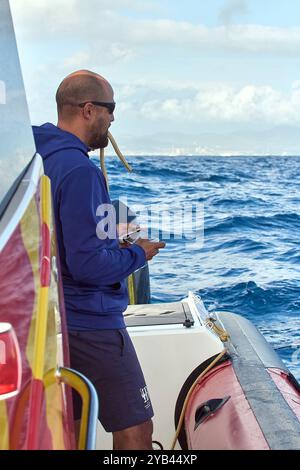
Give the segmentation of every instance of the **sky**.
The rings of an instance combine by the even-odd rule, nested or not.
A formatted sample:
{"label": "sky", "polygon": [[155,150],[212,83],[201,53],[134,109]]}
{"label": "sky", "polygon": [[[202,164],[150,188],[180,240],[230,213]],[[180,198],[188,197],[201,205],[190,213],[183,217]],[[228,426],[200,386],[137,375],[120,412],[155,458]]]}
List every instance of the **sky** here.
{"label": "sky", "polygon": [[107,78],[114,88],[116,104],[115,119],[111,131],[123,152],[130,155],[300,155],[300,0],[164,0],[20,0],[10,0],[21,63],[32,123],[39,124],[48,121],[56,123],[55,92],[60,82],[67,74],[82,68],[95,71]]}

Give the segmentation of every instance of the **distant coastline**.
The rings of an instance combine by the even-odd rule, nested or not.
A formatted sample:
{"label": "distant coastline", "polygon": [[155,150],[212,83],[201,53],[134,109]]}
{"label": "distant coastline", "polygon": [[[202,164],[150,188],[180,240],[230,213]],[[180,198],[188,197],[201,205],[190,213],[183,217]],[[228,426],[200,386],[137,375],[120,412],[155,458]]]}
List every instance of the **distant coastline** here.
{"label": "distant coastline", "polygon": [[[231,157],[240,158],[273,158],[300,158],[300,153],[299,155],[275,154],[219,154],[174,154],[168,153],[170,154],[162,153],[140,153],[138,154],[124,151],[124,155],[128,157],[140,158],[145,157],[153,158],[158,157],[170,157],[174,158],[178,157],[179,158],[190,157],[213,158],[233,158]],[[113,153],[104,154],[109,158],[115,157]],[[90,156],[97,158],[99,154],[91,152]]]}

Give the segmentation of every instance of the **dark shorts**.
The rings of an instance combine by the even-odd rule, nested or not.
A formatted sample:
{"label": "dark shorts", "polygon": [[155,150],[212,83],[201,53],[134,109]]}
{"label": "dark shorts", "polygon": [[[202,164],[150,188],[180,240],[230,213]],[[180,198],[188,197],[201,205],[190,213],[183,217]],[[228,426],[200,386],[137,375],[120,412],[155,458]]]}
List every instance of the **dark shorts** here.
{"label": "dark shorts", "polygon": [[[99,419],[107,432],[115,432],[146,422],[152,418],[153,412],[145,381],[134,347],[126,329],[117,330],[75,331],[69,331],[70,360],[72,368],[84,374],[93,384],[96,388],[99,400]],[[73,397],[74,407],[74,419],[80,419],[81,413],[81,400],[75,392]]]}

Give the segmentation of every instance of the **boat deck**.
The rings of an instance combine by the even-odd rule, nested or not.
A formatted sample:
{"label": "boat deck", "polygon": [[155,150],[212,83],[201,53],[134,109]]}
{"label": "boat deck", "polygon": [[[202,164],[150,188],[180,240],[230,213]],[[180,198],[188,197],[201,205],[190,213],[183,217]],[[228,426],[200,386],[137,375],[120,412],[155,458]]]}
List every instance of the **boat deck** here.
{"label": "boat deck", "polygon": [[194,322],[191,312],[187,303],[185,302],[174,302],[172,303],[144,304],[136,305],[130,305],[124,313],[125,321],[127,327],[147,326],[162,325],[168,325],[181,324],[186,327],[193,326]]}

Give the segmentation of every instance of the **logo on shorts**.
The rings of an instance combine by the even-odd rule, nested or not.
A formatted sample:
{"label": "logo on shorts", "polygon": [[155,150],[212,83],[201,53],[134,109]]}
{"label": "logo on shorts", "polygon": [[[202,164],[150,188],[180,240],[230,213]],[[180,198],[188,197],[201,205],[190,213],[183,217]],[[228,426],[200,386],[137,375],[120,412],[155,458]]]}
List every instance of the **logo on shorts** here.
{"label": "logo on shorts", "polygon": [[151,405],[149,394],[147,388],[147,386],[144,386],[146,387],[140,389],[140,392],[143,399],[144,403],[146,409],[150,407]]}

